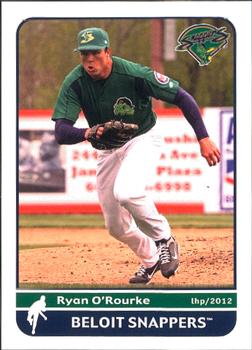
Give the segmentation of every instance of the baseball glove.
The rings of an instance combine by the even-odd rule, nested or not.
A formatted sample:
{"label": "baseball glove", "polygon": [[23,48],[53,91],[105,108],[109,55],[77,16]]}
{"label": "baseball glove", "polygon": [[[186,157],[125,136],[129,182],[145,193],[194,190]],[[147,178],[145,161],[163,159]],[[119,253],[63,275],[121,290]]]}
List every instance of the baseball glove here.
{"label": "baseball glove", "polygon": [[[112,120],[103,124],[98,124],[92,127],[89,132],[87,140],[91,143],[94,148],[101,150],[111,149],[114,148],[118,148],[122,146],[130,140],[136,133],[138,129],[138,125],[130,123],[125,123],[121,121]],[[97,139],[97,131],[99,127],[104,127],[103,134]]]}

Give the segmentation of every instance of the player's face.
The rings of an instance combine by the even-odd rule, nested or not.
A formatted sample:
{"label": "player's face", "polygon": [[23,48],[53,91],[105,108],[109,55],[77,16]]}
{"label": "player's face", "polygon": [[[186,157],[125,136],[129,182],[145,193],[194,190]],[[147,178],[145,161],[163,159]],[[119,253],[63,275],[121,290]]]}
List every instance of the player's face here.
{"label": "player's face", "polygon": [[107,78],[111,71],[112,63],[112,61],[110,55],[110,49],[106,49],[101,50],[89,51],[84,51],[80,52],[81,62],[86,72],[95,80],[103,79]]}

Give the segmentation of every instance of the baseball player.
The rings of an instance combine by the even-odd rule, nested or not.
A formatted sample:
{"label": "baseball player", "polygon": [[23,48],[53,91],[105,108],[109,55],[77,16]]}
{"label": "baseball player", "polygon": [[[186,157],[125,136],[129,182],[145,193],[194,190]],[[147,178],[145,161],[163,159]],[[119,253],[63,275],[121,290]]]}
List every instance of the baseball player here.
{"label": "baseball player", "polygon": [[[55,122],[55,137],[59,144],[74,144],[88,140],[98,150],[97,175],[97,193],[109,233],[118,240],[125,243],[134,252],[141,262],[139,270],[130,278],[129,283],[136,283],[147,284],[159,269],[166,279],[174,275],[179,265],[179,249],[166,218],[158,212],[153,201],[145,191],[146,185],[154,171],[161,140],[156,131],[156,124],[157,118],[152,108],[151,98],[159,99],[178,106],[194,130],[198,140],[201,153],[211,167],[220,161],[220,151],[210,139],[201,117],[198,106],[193,97],[180,87],[178,82],[149,68],[112,55],[108,34],[102,28],[86,28],[77,34],[77,47],[75,51],[79,52],[80,62],[66,77],[60,89],[52,118]],[[90,128],[79,128],[73,127],[82,109]]]}

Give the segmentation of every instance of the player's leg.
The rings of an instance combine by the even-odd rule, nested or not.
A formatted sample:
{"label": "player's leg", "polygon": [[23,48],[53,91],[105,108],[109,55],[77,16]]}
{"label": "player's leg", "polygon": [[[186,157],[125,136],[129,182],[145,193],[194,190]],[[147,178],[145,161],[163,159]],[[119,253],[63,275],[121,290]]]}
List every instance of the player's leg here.
{"label": "player's leg", "polygon": [[33,316],[32,332],[33,336],[35,334],[35,330],[37,325],[38,316],[38,312],[35,312]]}
{"label": "player's leg", "polygon": [[114,195],[121,205],[131,213],[139,227],[155,241],[163,239],[168,239],[171,235],[170,227],[165,217],[159,213],[151,196],[146,191],[146,186],[151,184],[155,175],[158,152],[158,144],[152,136],[152,134],[149,135],[142,135],[132,140],[118,151],[118,155],[121,165],[115,180],[114,191]]}
{"label": "player's leg", "polygon": [[105,220],[106,227],[108,228],[110,234],[119,241],[126,243],[141,260],[146,269],[152,269],[154,265],[158,266],[158,251],[154,241],[144,234],[137,226],[131,214],[124,208],[120,204],[115,198],[113,190],[114,188],[114,182],[121,165],[120,159],[118,158],[118,154],[114,151],[103,151],[99,153],[97,168],[97,192]]}
{"label": "player's leg", "polygon": [[175,273],[178,267],[179,262],[178,255],[178,246],[171,234],[171,229],[165,217],[158,212],[153,200],[146,192],[146,187],[149,183],[156,166],[158,153],[158,143],[155,134],[149,133],[150,134],[140,136],[134,139],[118,152],[122,163],[115,181],[114,194],[121,205],[129,211],[140,229],[154,240],[160,252],[161,272],[165,277],[169,277]]}
{"label": "player's leg", "polygon": [[27,321],[28,321],[31,326],[32,324],[32,322],[33,318],[32,320],[33,314],[29,312],[28,311]]}

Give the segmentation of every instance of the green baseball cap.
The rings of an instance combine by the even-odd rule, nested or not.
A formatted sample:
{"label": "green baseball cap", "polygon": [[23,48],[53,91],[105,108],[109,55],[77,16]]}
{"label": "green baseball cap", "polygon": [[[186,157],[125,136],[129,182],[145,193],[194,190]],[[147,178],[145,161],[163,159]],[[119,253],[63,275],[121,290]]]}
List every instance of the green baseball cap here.
{"label": "green baseball cap", "polygon": [[109,37],[107,33],[107,32],[100,28],[87,28],[80,31],[77,36],[77,48],[74,49],[74,51],[95,50],[100,50],[110,46]]}

